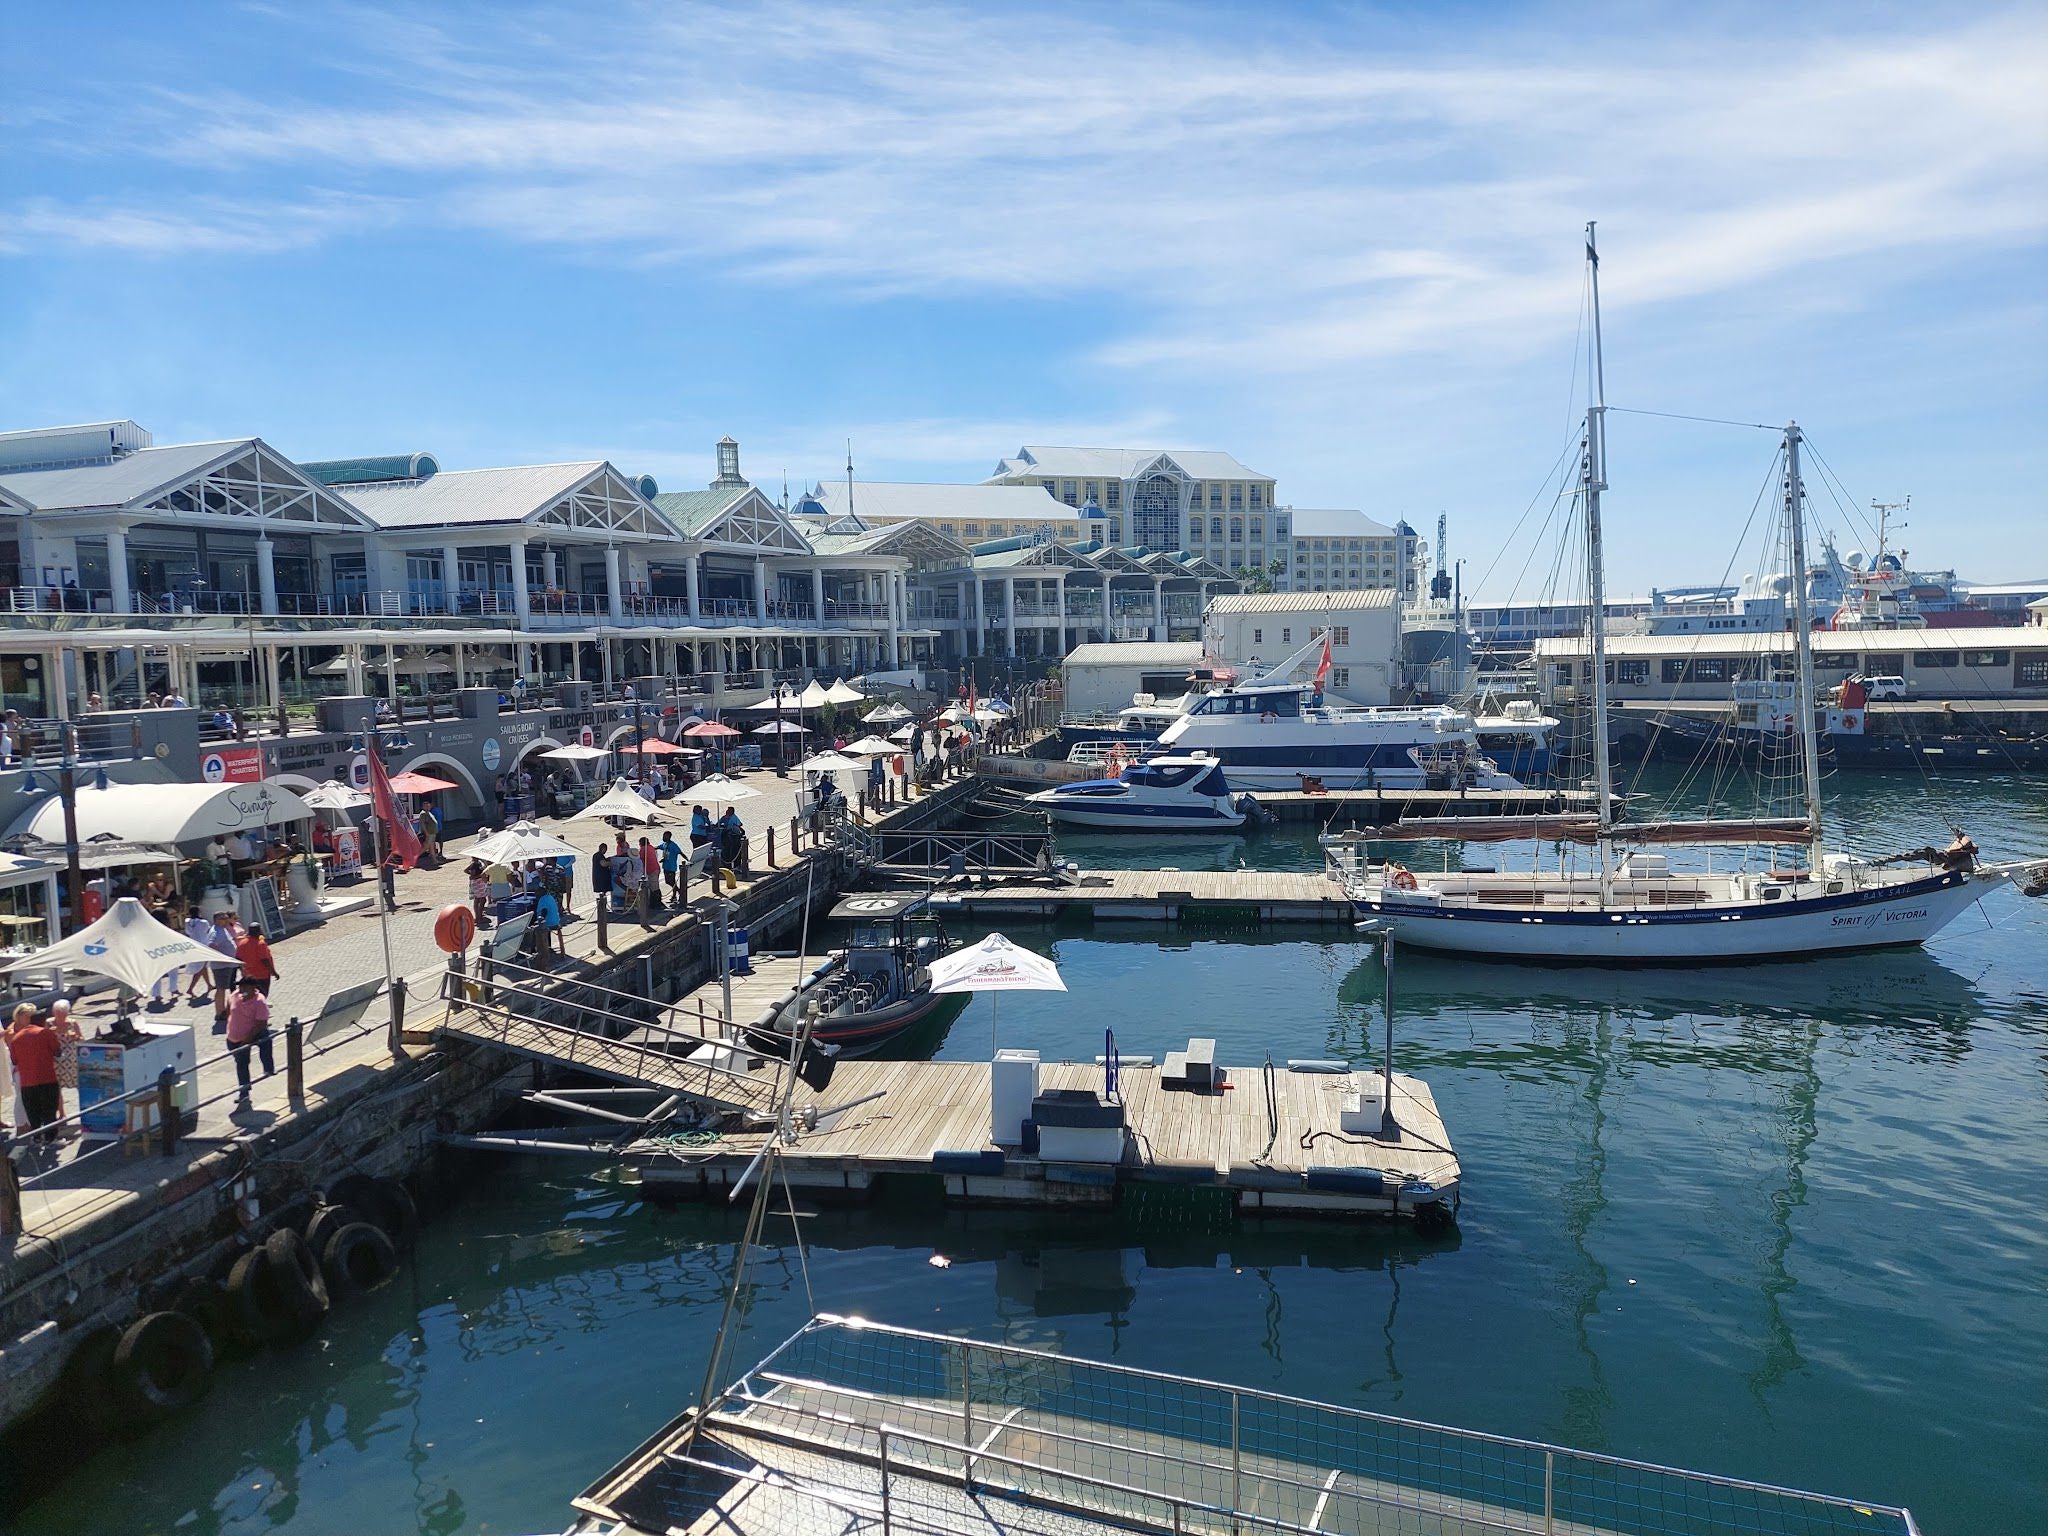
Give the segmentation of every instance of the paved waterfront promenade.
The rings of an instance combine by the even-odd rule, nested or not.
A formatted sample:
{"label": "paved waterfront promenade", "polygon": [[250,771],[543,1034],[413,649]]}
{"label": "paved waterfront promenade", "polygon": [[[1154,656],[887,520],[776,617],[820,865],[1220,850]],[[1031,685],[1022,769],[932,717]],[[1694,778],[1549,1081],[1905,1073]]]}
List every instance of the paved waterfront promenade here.
{"label": "paved waterfront promenade", "polygon": [[[328,1101],[354,1092],[391,1061],[387,1040],[389,1001],[382,996],[315,1025],[330,998],[384,976],[383,940],[375,903],[288,937],[274,946],[281,974],[271,993],[276,1075],[255,1082],[250,1111],[234,1110],[235,1073],[222,1036],[211,1033],[212,1007],[179,1002],[144,1017],[194,1024],[200,1058],[198,1126],[171,1157],[98,1143],[83,1160],[76,1141],[51,1151],[18,1146],[15,1158],[23,1180],[24,1235],[0,1238],[0,1259],[24,1258],[35,1246],[61,1243],[122,1206],[153,1196],[207,1154],[261,1133],[295,1111],[287,1099],[283,1029],[288,1018],[300,1017],[308,1031],[303,1112],[316,1113]],[[398,877],[398,909],[388,919],[393,971],[408,982],[410,1020],[432,1012],[447,959],[432,940],[433,917],[448,904],[467,901],[466,851],[476,837],[451,839],[445,863]],[[753,877],[767,875],[768,832],[775,832],[777,869],[789,867],[789,824],[802,796],[801,777],[762,771],[743,781],[760,795],[736,806],[749,831]],[[612,836],[599,820],[542,820],[540,824],[586,851],[578,864],[561,974],[586,970],[600,951],[586,855]],[[113,1015],[113,994],[102,991],[80,1004],[79,1015],[88,1039]],[[647,931],[629,917],[611,920],[610,948],[621,949]],[[663,803],[680,811],[683,838],[691,802],[687,794]],[[674,910],[655,911],[657,927],[680,919]],[[700,881],[691,890],[692,901],[707,890]]]}

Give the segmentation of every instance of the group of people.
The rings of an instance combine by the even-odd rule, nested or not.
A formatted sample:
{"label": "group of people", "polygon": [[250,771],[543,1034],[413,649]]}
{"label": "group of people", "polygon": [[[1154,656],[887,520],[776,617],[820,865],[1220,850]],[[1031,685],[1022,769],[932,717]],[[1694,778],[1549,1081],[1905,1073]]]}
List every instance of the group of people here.
{"label": "group of people", "polygon": [[43,1014],[27,1001],[16,1005],[4,1033],[12,1092],[12,1128],[40,1143],[77,1132],[74,1124],[59,1125],[65,1116],[64,1097],[67,1090],[75,1096],[78,1078],[77,1048],[82,1039],[81,1028],[72,1016],[70,1001],[59,998]]}

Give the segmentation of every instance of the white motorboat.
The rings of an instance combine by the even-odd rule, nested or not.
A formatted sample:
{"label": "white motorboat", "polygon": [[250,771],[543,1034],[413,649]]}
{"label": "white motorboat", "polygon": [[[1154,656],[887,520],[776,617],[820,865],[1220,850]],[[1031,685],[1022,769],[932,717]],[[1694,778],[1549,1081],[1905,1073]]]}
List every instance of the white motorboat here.
{"label": "white motorboat", "polygon": [[1195,753],[1215,757],[1240,788],[1297,790],[1318,785],[1327,790],[1431,788],[1513,789],[1523,787],[1481,751],[1472,714],[1446,706],[1376,707],[1325,703],[1316,687],[1291,680],[1291,674],[1324,646],[1320,635],[1275,668],[1197,699],[1159,736],[1160,749],[1176,754]]}
{"label": "white motorboat", "polygon": [[[1392,830],[1393,835],[1531,840],[1592,845],[1590,867],[1560,862],[1556,870],[1423,872],[1369,857],[1366,838],[1348,833],[1323,840],[1329,866],[1367,923],[1406,944],[1468,954],[1578,962],[1673,963],[1822,955],[1924,942],[1996,885],[2012,880],[2032,895],[2048,890],[2048,860],[1998,865],[1980,862],[1975,845],[1958,830],[1952,842],[1873,859],[1823,851],[1813,683],[1812,620],[1806,582],[1792,582],[1795,665],[1791,719],[1801,741],[1802,816],[1615,822],[1608,726],[1600,501],[1606,482],[1597,258],[1587,227],[1593,395],[1585,420],[1577,498],[1583,517],[1591,633],[1589,674],[1594,708],[1593,749],[1597,813],[1512,817],[1485,831],[1447,830],[1440,820]],[[1795,422],[1784,431],[1782,507],[1791,571],[1806,570],[1800,430]],[[1800,850],[1781,867],[1723,870],[1675,867],[1657,845]]]}
{"label": "white motorboat", "polygon": [[1026,800],[1059,824],[1100,829],[1128,829],[1148,832],[1227,829],[1241,826],[1256,809],[1249,796],[1234,794],[1218,761],[1210,756],[1156,755],[1121,769],[1115,776],[1062,785],[1028,795]]}

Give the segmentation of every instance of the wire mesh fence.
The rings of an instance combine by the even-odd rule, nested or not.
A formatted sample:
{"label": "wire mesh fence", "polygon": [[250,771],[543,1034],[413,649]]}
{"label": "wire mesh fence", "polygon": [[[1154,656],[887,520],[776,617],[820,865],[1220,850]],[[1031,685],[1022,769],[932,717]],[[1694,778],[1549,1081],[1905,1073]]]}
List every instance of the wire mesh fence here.
{"label": "wire mesh fence", "polygon": [[888,1530],[958,1529],[962,1492],[1060,1512],[1083,1521],[1165,1531],[1354,1532],[1361,1536],[1432,1536],[1456,1532],[1623,1533],[1648,1536],[1917,1536],[1906,1511],[1444,1427],[1181,1377],[821,1316],[734,1384],[714,1407],[714,1422],[779,1445],[846,1460],[861,1476],[832,1482],[846,1496],[872,1497],[869,1515]]}

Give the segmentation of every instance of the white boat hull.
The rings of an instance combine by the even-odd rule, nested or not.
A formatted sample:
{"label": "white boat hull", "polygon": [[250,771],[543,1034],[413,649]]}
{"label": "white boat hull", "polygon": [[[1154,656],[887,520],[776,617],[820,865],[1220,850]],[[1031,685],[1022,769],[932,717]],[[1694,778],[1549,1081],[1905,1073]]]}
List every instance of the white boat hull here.
{"label": "white boat hull", "polygon": [[1931,938],[1999,881],[1952,872],[1899,886],[1830,897],[1710,906],[1684,911],[1628,910],[1566,914],[1439,904],[1398,892],[1359,895],[1354,903],[1360,918],[1391,929],[1397,944],[1478,956],[1587,963],[1664,964],[1804,957],[1917,944]]}
{"label": "white boat hull", "polygon": [[1175,811],[1139,806],[1120,811],[1105,807],[1097,808],[1063,805],[1050,801],[1037,801],[1053,822],[1073,827],[1147,832],[1232,830],[1242,826],[1247,818],[1243,810],[1218,808],[1210,812]]}

